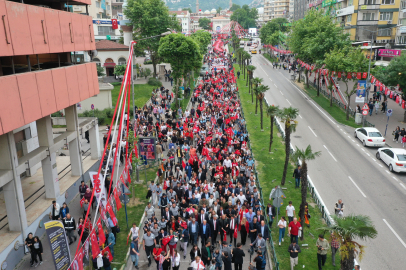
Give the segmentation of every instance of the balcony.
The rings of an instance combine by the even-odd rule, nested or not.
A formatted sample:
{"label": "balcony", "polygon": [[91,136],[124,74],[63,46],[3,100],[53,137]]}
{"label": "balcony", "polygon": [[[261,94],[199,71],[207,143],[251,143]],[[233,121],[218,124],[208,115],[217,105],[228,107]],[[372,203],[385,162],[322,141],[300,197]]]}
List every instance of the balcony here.
{"label": "balcony", "polygon": [[370,25],[378,25],[378,20],[359,20],[357,23],[357,25],[361,26]]}
{"label": "balcony", "polygon": [[360,5],[359,8],[361,10],[379,10],[380,6],[379,4],[374,4],[376,5]]}
{"label": "balcony", "polygon": [[0,16],[3,20],[3,25],[0,29],[0,56],[26,55],[90,50],[95,50],[95,44],[92,18],[89,16],[30,5],[7,1],[0,0]]}
{"label": "balcony", "polygon": [[21,74],[4,76],[0,76],[0,94],[2,97],[0,100],[0,135],[4,134],[17,128],[27,124],[86,99],[99,93],[99,88],[95,63],[86,63],[67,67],[57,68],[35,72],[29,72]]}

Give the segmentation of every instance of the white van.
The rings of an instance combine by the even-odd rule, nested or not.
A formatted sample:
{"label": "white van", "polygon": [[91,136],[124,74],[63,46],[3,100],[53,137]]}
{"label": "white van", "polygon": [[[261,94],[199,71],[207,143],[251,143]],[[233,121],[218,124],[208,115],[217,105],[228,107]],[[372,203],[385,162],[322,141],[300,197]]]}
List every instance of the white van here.
{"label": "white van", "polygon": [[243,48],[245,44],[245,42],[244,41],[240,41],[240,47],[242,47]]}

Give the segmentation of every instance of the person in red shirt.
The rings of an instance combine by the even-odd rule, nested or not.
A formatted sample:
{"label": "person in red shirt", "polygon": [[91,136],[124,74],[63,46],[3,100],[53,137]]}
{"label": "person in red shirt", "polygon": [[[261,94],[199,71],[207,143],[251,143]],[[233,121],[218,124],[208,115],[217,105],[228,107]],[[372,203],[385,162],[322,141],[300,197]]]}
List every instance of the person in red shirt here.
{"label": "person in red shirt", "polygon": [[297,244],[298,242],[299,229],[300,231],[301,229],[301,225],[297,220],[297,218],[294,218],[293,221],[290,222],[288,226],[289,233],[287,234],[291,234],[290,235],[291,242],[292,244],[294,239]]}

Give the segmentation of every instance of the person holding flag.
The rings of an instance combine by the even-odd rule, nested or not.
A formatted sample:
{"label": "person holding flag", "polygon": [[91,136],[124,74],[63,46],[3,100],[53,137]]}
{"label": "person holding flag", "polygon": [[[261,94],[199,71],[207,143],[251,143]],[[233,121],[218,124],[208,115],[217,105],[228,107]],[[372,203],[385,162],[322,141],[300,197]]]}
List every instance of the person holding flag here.
{"label": "person holding flag", "polygon": [[198,256],[196,256],[194,261],[191,264],[191,268],[192,266],[193,270],[202,270],[206,269],[204,264],[200,257]]}

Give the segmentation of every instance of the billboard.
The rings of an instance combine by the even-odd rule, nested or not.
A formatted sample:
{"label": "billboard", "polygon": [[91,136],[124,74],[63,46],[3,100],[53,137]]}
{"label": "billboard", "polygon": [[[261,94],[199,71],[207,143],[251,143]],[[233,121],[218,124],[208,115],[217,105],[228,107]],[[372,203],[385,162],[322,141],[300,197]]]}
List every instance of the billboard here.
{"label": "billboard", "polygon": [[366,88],[366,80],[359,80],[357,86],[355,101],[357,103],[363,103],[365,102]]}
{"label": "billboard", "polygon": [[378,56],[383,57],[396,57],[401,55],[401,50],[384,49],[379,49],[378,52]]}
{"label": "billboard", "polygon": [[66,270],[69,268],[71,259],[70,258],[70,252],[66,236],[64,227],[61,221],[52,221],[44,223],[46,234],[47,232],[48,239],[50,243],[51,253],[55,266],[55,270]]}
{"label": "billboard", "polygon": [[323,0],[322,5],[322,7],[325,7],[333,5],[338,2],[335,0]]}
{"label": "billboard", "polygon": [[156,154],[155,150],[156,150],[155,144],[156,146],[156,142],[155,138],[139,138],[138,143],[138,148],[140,157],[141,155],[144,159],[151,160],[155,160],[156,158]]}

